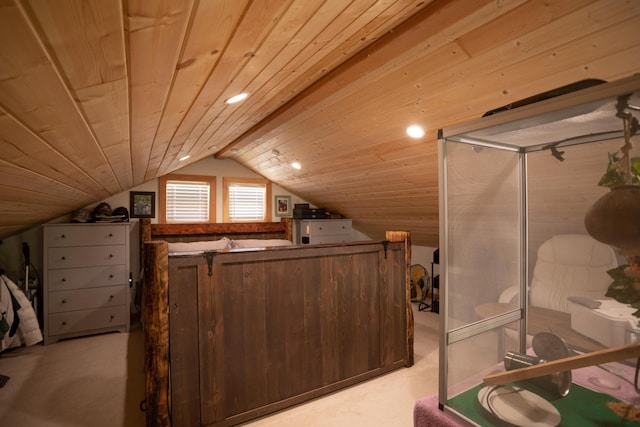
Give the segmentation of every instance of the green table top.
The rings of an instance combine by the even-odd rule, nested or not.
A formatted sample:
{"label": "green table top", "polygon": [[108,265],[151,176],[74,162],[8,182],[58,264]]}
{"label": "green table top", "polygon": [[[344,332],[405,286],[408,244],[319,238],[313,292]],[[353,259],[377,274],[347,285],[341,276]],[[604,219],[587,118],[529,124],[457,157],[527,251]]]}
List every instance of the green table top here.
{"label": "green table top", "polygon": [[[546,398],[561,414],[560,427],[604,427],[608,426],[623,427],[639,427],[640,423],[623,419],[606,406],[606,402],[619,402],[619,400],[608,395],[596,392],[575,384],[571,384],[571,389],[566,397],[552,397],[535,387],[523,382],[511,383],[529,390]],[[477,399],[478,391],[483,388],[484,384],[480,384],[448,400],[447,406],[463,415],[481,426],[494,427],[496,423],[480,404]]]}

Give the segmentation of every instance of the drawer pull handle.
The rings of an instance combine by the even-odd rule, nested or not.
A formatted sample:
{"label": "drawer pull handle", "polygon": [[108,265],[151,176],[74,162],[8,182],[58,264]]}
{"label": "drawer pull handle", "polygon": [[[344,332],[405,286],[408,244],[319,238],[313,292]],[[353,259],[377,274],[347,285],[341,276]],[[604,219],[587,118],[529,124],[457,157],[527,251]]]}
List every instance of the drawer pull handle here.
{"label": "drawer pull handle", "polygon": [[114,299],[114,296],[112,295],[110,295],[109,298],[110,301]]}
{"label": "drawer pull handle", "polygon": [[115,316],[113,315],[112,316],[111,314],[110,319],[112,322],[115,318]]}
{"label": "drawer pull handle", "polygon": [[110,232],[108,237],[113,237],[113,234],[111,233]]}
{"label": "drawer pull handle", "polygon": [[62,256],[61,258],[62,260],[66,260],[66,256]]}
{"label": "drawer pull handle", "polygon": [[111,273],[109,276],[110,279],[113,279],[114,277],[113,273],[112,275]]}
{"label": "drawer pull handle", "polygon": [[66,298],[65,300],[64,298],[61,302],[62,304],[66,304],[67,302]]}
{"label": "drawer pull handle", "polygon": [[66,278],[63,277],[61,280],[61,282],[66,282]]}
{"label": "drawer pull handle", "polygon": [[62,323],[62,326],[66,326],[67,324],[66,320],[65,322],[64,320]]}
{"label": "drawer pull handle", "polygon": [[65,239],[66,237],[65,233],[64,235],[63,233],[61,236],[62,239]]}
{"label": "drawer pull handle", "polygon": [[113,254],[109,254],[109,258],[113,258]]}

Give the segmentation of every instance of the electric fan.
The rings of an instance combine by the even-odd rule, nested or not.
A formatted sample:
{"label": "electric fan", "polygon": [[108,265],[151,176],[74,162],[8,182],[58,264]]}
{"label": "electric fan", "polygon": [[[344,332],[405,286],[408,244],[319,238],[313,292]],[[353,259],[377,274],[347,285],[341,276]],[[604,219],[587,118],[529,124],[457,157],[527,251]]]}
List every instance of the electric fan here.
{"label": "electric fan", "polygon": [[425,267],[419,264],[415,264],[410,267],[411,293],[411,298],[412,302],[423,302],[428,292],[428,287],[429,277]]}

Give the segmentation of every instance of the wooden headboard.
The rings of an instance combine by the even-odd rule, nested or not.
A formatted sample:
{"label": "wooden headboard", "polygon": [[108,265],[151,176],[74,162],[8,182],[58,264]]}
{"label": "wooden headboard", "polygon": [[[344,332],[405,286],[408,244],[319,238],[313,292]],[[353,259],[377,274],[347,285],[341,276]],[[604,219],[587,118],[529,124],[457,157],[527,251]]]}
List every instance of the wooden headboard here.
{"label": "wooden headboard", "polygon": [[169,224],[151,224],[149,219],[140,219],[140,227],[141,243],[151,240],[163,240],[169,242],[185,242],[211,240],[216,240],[225,237],[232,239],[279,239],[292,240],[292,218],[282,218],[281,222],[225,223]]}

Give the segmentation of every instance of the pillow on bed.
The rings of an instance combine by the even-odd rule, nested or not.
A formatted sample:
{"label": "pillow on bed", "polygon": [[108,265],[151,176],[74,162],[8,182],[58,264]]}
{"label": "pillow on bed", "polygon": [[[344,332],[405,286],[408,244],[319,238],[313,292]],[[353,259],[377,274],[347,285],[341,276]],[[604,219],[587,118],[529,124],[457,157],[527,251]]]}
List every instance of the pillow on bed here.
{"label": "pillow on bed", "polygon": [[195,252],[204,251],[225,250],[231,248],[231,241],[226,237],[219,240],[211,241],[180,242],[172,242],[168,244],[168,250],[170,253],[179,252]]}
{"label": "pillow on bed", "polygon": [[259,248],[279,246],[285,246],[292,245],[292,241],[281,239],[242,239],[240,240],[231,240],[231,248]]}

